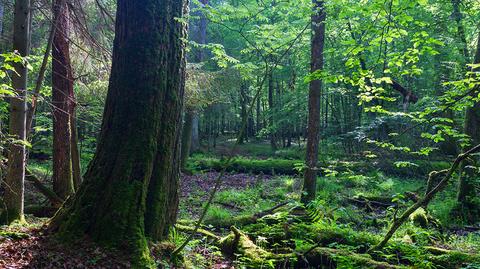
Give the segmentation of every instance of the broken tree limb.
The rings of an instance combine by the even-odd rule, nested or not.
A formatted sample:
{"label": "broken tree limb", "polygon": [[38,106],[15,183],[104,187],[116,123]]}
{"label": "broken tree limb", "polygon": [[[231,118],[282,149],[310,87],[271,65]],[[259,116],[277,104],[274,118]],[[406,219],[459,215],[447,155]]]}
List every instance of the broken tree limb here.
{"label": "broken tree limb", "polygon": [[411,103],[415,104],[418,100],[418,98],[412,91],[405,88],[395,80],[392,80],[392,88],[401,93],[403,97],[403,108],[404,112],[406,112],[408,108],[409,103]]}
{"label": "broken tree limb", "polygon": [[480,144],[463,153],[459,155],[455,160],[449,169],[447,170],[445,175],[440,182],[423,197],[410,207],[398,218],[394,220],[385,236],[382,241],[375,246],[370,249],[369,252],[377,251],[382,249],[397,230],[407,220],[411,214],[421,207],[426,207],[436,194],[440,191],[446,186],[453,174],[457,169],[462,161],[472,154],[476,153],[480,151]]}
{"label": "broken tree limb", "polygon": [[[215,241],[219,241],[221,238],[213,233],[207,230],[199,228],[199,229],[196,230],[196,233],[200,234],[214,240]],[[175,224],[175,228],[178,230],[185,232],[192,232],[196,229],[193,227],[179,224]]]}

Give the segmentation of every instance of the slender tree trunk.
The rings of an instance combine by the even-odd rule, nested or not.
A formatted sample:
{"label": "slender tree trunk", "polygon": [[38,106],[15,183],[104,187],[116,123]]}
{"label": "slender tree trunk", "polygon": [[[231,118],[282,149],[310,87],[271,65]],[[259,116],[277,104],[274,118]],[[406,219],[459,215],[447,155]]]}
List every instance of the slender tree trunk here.
{"label": "slender tree trunk", "polygon": [[261,101],[259,96],[256,101],[256,131],[257,135],[261,130],[262,128],[261,119]]}
{"label": "slender tree trunk", "polygon": [[243,126],[243,122],[247,122],[248,118],[247,111],[247,104],[248,100],[246,90],[246,86],[247,88],[246,82],[242,82],[241,86],[240,87],[240,93],[241,119],[242,124],[239,125],[239,129],[238,131],[241,135],[242,136],[238,137],[238,142],[239,144],[243,144],[246,139],[248,140],[248,126],[246,126],[247,130],[245,131],[240,130]]}
{"label": "slender tree trunk", "polygon": [[[301,199],[303,203],[307,203],[315,199],[316,193],[317,166],[318,158],[318,149],[320,137],[320,106],[322,87],[322,80],[314,80],[310,82],[308,109],[309,107],[306,155],[306,167],[304,175],[304,182],[302,198]],[[312,16],[312,29],[311,52],[311,73],[318,71],[323,69],[324,62],[323,57],[325,34],[325,22],[326,14],[323,0],[313,0],[314,8]]]}
{"label": "slender tree trunk", "polygon": [[191,147],[190,152],[194,152],[199,150],[200,149],[200,145],[199,126],[199,117],[198,113],[197,113],[193,115],[192,124],[192,130]]}
{"label": "slender tree trunk", "polygon": [[4,12],[4,5],[3,1],[0,1],[0,36],[2,44],[3,42],[3,34],[4,36],[3,28]]}
{"label": "slender tree trunk", "polygon": [[273,77],[273,70],[269,70],[268,79],[268,100],[269,110],[270,116],[269,114],[270,135],[270,142],[272,150],[275,151],[277,150],[277,146],[275,133],[274,128],[275,130],[274,121],[274,115],[273,117],[274,111],[274,87],[273,82],[274,84]]}
{"label": "slender tree trunk", "polygon": [[[72,168],[73,176],[73,180],[75,192],[79,187],[82,181],[81,169],[80,152],[78,145],[78,134],[76,116],[75,109],[75,105],[73,105],[70,113],[71,117],[70,121],[71,135],[71,141],[70,139],[71,147]],[[74,98],[74,96],[71,97]]]}
{"label": "slender tree trunk", "polygon": [[[27,69],[25,63],[13,63],[16,73],[12,73],[12,87],[14,88],[16,96],[10,99],[10,122],[9,129],[10,135],[20,142],[12,143],[9,149],[7,175],[4,183],[7,187],[5,189],[4,200],[6,209],[1,216],[1,221],[8,224],[16,220],[24,221],[24,186],[26,158],[25,144],[22,142],[26,140],[26,102],[27,80]],[[23,58],[29,54],[30,8],[30,0],[15,0],[14,15],[13,44],[13,50],[16,50]]]}
{"label": "slender tree trunk", "polygon": [[133,268],[153,268],[154,264],[149,254],[145,235],[155,240],[163,238],[175,220],[178,201],[180,118],[183,100],[184,78],[184,39],[186,35],[183,19],[187,8],[183,0],[144,1],[118,0],[112,68],[102,127],[95,156],[84,176],[84,180],[75,196],[67,201],[63,209],[58,212],[50,224],[51,230],[57,230],[61,236],[82,238],[84,235],[101,244],[111,246],[130,254]]}
{"label": "slender tree trunk", "polygon": [[[463,161],[460,166],[461,168],[458,196],[457,195],[461,213],[471,222],[478,220],[478,214],[480,211],[480,205],[476,204],[472,200],[477,196],[476,189],[474,184],[476,177],[475,169],[470,167],[475,164],[470,161]],[[472,107],[467,108],[465,118],[464,133],[471,138],[470,146],[463,151],[470,149],[469,148],[480,143],[480,102],[476,102]],[[480,34],[478,35],[476,52],[473,64],[480,64]],[[477,84],[475,91],[471,94],[476,96],[480,88]],[[478,67],[477,70],[472,70],[473,72],[480,70]]]}
{"label": "slender tree trunk", "polygon": [[56,0],[53,7],[53,13],[59,17],[55,19],[57,27],[53,40],[52,53],[52,82],[53,146],[53,187],[54,191],[60,198],[65,199],[74,192],[74,187],[72,163],[72,153],[71,142],[72,138],[71,121],[71,116],[73,104],[73,78],[70,61],[68,34],[69,24],[69,13],[66,1]]}
{"label": "slender tree trunk", "polygon": [[464,65],[469,62],[470,62],[470,58],[468,50],[468,46],[465,33],[465,29],[463,25],[463,15],[460,8],[462,0],[451,0],[453,7],[453,12],[452,16],[453,16],[456,22],[457,26],[457,39],[461,42],[461,46],[459,50],[461,55],[463,56],[465,62],[463,62],[464,68],[463,66],[464,69],[468,68]]}
{"label": "slender tree trunk", "polygon": [[[192,128],[191,132],[188,130],[186,131],[191,133],[191,137],[190,148],[187,152],[194,152],[200,150],[199,123],[199,116],[196,112],[193,116],[191,128]],[[208,20],[205,15],[201,12],[199,23],[199,33],[198,38],[199,36],[198,44],[207,44],[207,32]],[[205,61],[206,53],[204,49],[199,49],[196,60],[199,62]],[[201,0],[200,2],[205,6],[209,4],[209,0]]]}
{"label": "slender tree trunk", "polygon": [[181,169],[184,169],[187,161],[190,154],[191,145],[192,141],[193,119],[196,113],[189,111],[188,110],[185,114],[185,121],[183,127],[182,135],[181,148]]}

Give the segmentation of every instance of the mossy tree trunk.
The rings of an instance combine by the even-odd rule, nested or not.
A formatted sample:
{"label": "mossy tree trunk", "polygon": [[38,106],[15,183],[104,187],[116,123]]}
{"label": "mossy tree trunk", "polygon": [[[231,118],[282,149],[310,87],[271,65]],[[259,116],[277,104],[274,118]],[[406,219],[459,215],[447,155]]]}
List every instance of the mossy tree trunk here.
{"label": "mossy tree trunk", "polygon": [[53,12],[55,17],[56,29],[54,36],[52,50],[52,104],[53,126],[53,187],[54,191],[60,198],[65,199],[74,192],[74,187],[72,163],[72,151],[71,142],[72,138],[71,119],[71,114],[73,111],[73,76],[71,67],[68,36],[69,22],[69,13],[66,1],[60,0],[55,0],[53,6]]}
{"label": "mossy tree trunk", "polygon": [[[471,160],[462,162],[461,167],[461,171],[458,194],[457,198],[459,203],[461,214],[465,216],[467,221],[474,222],[479,218],[478,214],[480,211],[480,205],[474,203],[473,201],[477,195],[474,183],[478,176],[478,175],[473,167],[475,160]],[[471,147],[480,144],[480,102],[476,101],[472,107],[467,108],[465,118],[464,133],[471,138]],[[473,64],[480,64],[480,34],[478,35],[476,52]],[[472,95],[477,95],[480,86],[476,85]],[[471,71],[478,72],[480,68],[477,68]]]}
{"label": "mossy tree trunk", "polygon": [[184,72],[184,51],[185,23],[177,18],[183,18],[186,12],[185,0],[146,0],[142,1],[118,0],[112,68],[102,127],[95,156],[84,176],[84,181],[76,194],[52,220],[50,229],[57,230],[60,236],[81,237],[87,235],[96,242],[122,250],[132,256],[133,266],[137,268],[153,267],[146,240],[146,234],[155,239],[161,239],[175,219],[178,201],[178,165],[181,109],[183,104]]}
{"label": "mossy tree trunk", "polygon": [[[301,199],[303,203],[307,203],[314,199],[316,194],[316,181],[317,173],[318,151],[320,136],[320,109],[322,86],[322,81],[318,79],[310,81],[308,108],[308,123],[307,136],[306,159],[306,166],[304,176],[304,182],[302,198]],[[325,22],[326,14],[323,0],[313,0],[312,26],[311,55],[311,73],[320,72],[323,68],[324,62],[323,57],[325,34]]]}
{"label": "mossy tree trunk", "polygon": [[[26,155],[25,144],[22,142],[26,140],[26,105],[27,77],[28,71],[26,65],[21,62],[19,63],[13,63],[16,72],[12,73],[12,86],[15,91],[15,97],[10,98],[10,105],[9,134],[18,141],[9,147],[7,175],[4,184],[9,187],[5,187],[4,200],[6,209],[0,217],[1,221],[8,224],[16,220],[24,221],[24,188]],[[29,54],[30,9],[30,0],[16,0],[14,8],[13,43],[13,50],[16,50],[23,58]]]}

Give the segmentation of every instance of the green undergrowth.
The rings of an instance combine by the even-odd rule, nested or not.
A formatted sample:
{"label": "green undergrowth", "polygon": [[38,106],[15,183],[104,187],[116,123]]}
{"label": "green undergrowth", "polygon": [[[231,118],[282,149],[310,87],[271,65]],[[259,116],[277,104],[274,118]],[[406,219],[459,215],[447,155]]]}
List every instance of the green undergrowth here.
{"label": "green undergrowth", "polygon": [[[437,171],[449,168],[451,164],[446,161],[432,161],[422,160],[400,161],[396,162],[392,161],[385,162],[360,159],[356,160],[342,160],[324,159],[320,158],[319,164],[320,168],[319,173],[322,175],[335,175],[339,173],[351,172],[357,174],[364,174],[380,172],[391,177],[395,177],[407,179],[412,178],[426,178],[431,171]],[[305,166],[304,161],[302,156],[296,156],[293,158],[279,154],[265,159],[258,159],[251,156],[236,156],[231,160],[226,168],[226,172],[277,175],[302,175]],[[225,167],[227,159],[219,158],[214,155],[198,153],[190,157],[187,163],[187,170],[192,172],[199,171],[220,171]],[[277,152],[282,152],[282,149]]]}
{"label": "green undergrowth", "polygon": [[[456,183],[452,183],[432,201],[424,215],[426,222],[421,224],[412,219],[399,229],[386,247],[381,251],[366,255],[367,250],[379,242],[387,230],[392,219],[413,203],[406,196],[407,191],[422,196],[425,190],[426,179],[394,177],[378,170],[371,170],[363,172],[354,172],[356,164],[341,170],[329,170],[317,180],[317,199],[307,206],[307,215],[297,215],[296,210],[296,202],[300,195],[302,178],[293,176],[275,176],[252,186],[236,189],[222,189],[217,195],[207,215],[204,228],[222,236],[229,234],[229,225],[233,225],[245,233],[258,246],[274,254],[301,253],[317,247],[315,255],[326,255],[322,259],[329,262],[318,268],[379,268],[384,263],[402,268],[480,268],[480,233],[455,233],[449,228],[458,224],[448,215],[455,202]],[[193,205],[204,205],[205,192],[198,192],[189,198],[188,204],[181,204],[181,218],[191,220],[191,213],[184,208]],[[257,268],[258,260],[251,260],[243,254],[235,256],[225,257],[241,268]],[[188,256],[200,246],[209,248],[218,254],[219,249],[205,238],[198,237],[189,244]],[[293,201],[287,205],[252,222],[251,218],[255,213],[264,211],[284,201]],[[388,206],[362,206],[351,201],[364,197],[386,202]],[[262,268],[272,268],[279,265],[274,259],[264,263]],[[287,264],[292,268],[302,268],[299,261],[290,260]],[[190,258],[190,263],[199,258],[197,254]]]}

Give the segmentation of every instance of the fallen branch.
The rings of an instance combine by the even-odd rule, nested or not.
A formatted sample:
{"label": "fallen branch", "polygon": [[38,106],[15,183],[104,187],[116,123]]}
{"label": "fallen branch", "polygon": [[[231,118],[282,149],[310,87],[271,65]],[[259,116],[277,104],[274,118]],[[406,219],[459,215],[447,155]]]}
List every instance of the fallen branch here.
{"label": "fallen branch", "polygon": [[442,190],[446,186],[454,172],[456,171],[462,161],[466,159],[470,155],[480,151],[480,144],[462,154],[458,155],[451,167],[447,170],[445,175],[442,180],[421,199],[419,200],[405,211],[400,217],[394,220],[390,228],[386,234],[383,240],[375,246],[370,249],[369,252],[377,251],[382,249],[387,243],[397,230],[399,228],[403,225],[405,221],[409,219],[409,216],[419,208],[422,207],[426,207],[433,198],[434,198],[435,194]]}
{"label": "fallen branch", "polygon": [[208,223],[209,224],[219,228],[225,228],[230,227],[234,225],[244,226],[250,224],[256,223],[259,219],[265,216],[273,214],[276,210],[290,203],[290,201],[286,201],[276,205],[271,208],[256,213],[252,215],[247,215],[239,216],[220,221],[216,222],[213,221],[215,220],[209,220]]}
{"label": "fallen branch", "polygon": [[197,233],[212,239],[215,241],[218,241],[222,238],[207,230],[199,228],[200,229],[195,230],[195,227],[188,226],[179,224],[176,224],[175,227],[177,230],[185,232],[193,232],[194,230]]}

